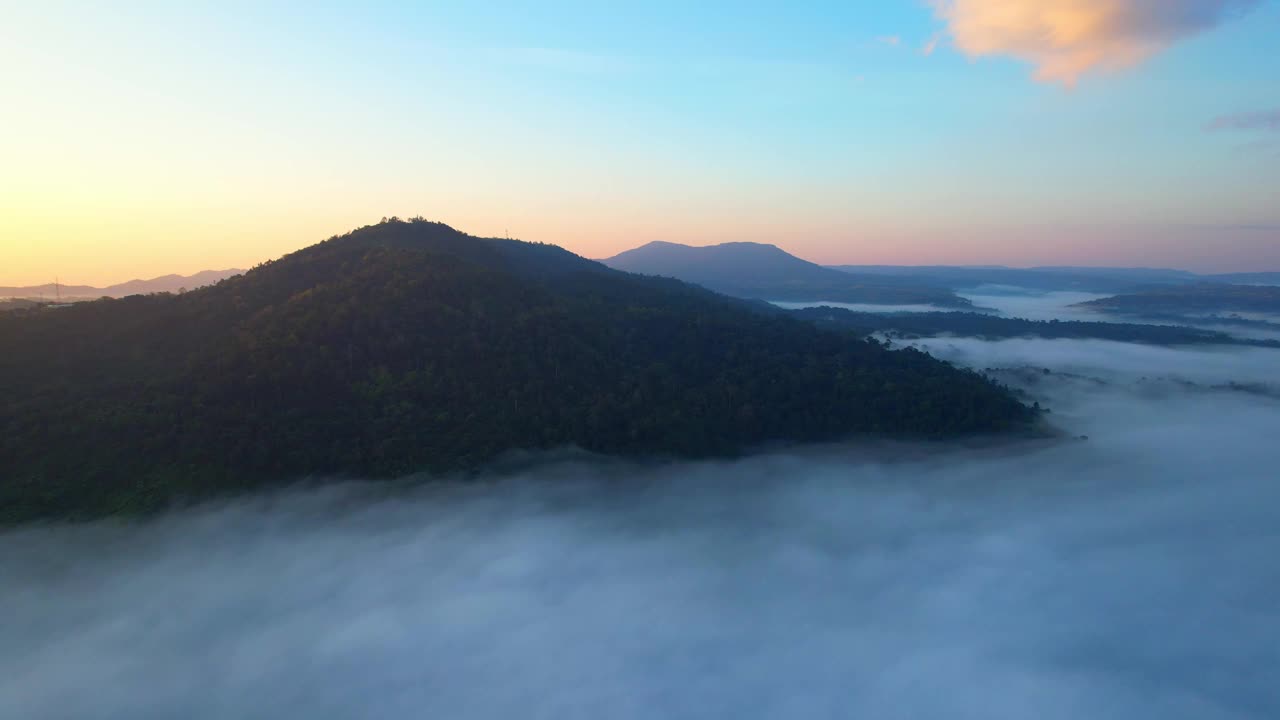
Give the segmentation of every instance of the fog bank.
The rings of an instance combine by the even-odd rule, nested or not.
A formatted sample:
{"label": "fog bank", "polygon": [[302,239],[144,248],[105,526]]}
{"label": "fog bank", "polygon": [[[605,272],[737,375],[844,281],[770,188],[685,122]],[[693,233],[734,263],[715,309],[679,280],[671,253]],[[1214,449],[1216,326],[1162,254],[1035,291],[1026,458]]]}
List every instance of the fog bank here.
{"label": "fog bank", "polygon": [[971,301],[976,307],[994,310],[1000,315],[1038,321],[1055,319],[1094,322],[1106,322],[1112,320],[1106,314],[1094,312],[1076,304],[1109,297],[1105,294],[1070,291],[1039,291],[1008,286],[985,286],[957,294]]}
{"label": "fog bank", "polygon": [[695,718],[1275,718],[1280,712],[1274,672],[1280,663],[1278,502],[1280,402],[1265,396],[1140,378],[1185,378],[1212,385],[1280,368],[1280,350],[1193,351],[1099,342],[935,340],[932,350],[979,367],[1031,365],[1056,371],[1027,389],[1055,409],[1054,422],[1091,440],[976,450],[936,445],[826,447],[723,462],[637,466],[618,463],[564,462],[470,484],[423,487],[349,486],[293,491],[170,515],[144,524],[33,528],[0,534],[0,718],[184,717]]}

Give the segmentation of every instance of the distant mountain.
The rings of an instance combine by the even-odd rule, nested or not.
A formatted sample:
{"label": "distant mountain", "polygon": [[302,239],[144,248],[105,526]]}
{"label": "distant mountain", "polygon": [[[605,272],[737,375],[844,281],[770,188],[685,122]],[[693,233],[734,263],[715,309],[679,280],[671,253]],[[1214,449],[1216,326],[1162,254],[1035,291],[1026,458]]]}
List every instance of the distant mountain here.
{"label": "distant mountain", "polygon": [[841,265],[830,268],[864,277],[878,277],[887,282],[900,282],[951,290],[963,290],[986,286],[1007,286],[1043,291],[1070,291],[1114,294],[1136,292],[1167,286],[1210,282],[1229,283],[1280,284],[1280,273],[1259,273],[1203,275],[1175,269],[1050,266],[1026,268],[1015,268],[996,266],[899,266]]}
{"label": "distant mountain", "polygon": [[125,297],[130,295],[163,292],[177,292],[183,289],[190,290],[215,284],[223,280],[244,273],[239,269],[228,269],[230,270],[204,271],[188,276],[172,274],[148,280],[134,280],[105,288],[105,295],[109,297]]}
{"label": "distant mountain", "polygon": [[216,271],[205,271],[188,276],[172,274],[147,280],[134,280],[102,288],[80,285],[58,285],[51,283],[43,285],[19,287],[0,287],[0,298],[23,298],[27,299],[40,297],[51,300],[60,295],[64,299],[96,299],[104,297],[120,298],[132,295],[166,292],[177,292],[182,289],[191,290],[214,284],[231,277],[242,274],[244,270],[233,269]]}
{"label": "distant mountain", "polygon": [[899,282],[908,282],[949,290],[963,290],[986,286],[1010,286],[1042,291],[1068,291],[1102,293],[1115,293],[1132,291],[1156,285],[1192,282],[1196,279],[1195,275],[1179,271],[1115,268],[1086,268],[1052,267],[1028,268],[952,266],[875,266],[843,265],[832,268],[861,276],[871,275]]}
{"label": "distant mountain", "polygon": [[1201,283],[1148,290],[1143,292],[1124,294],[1082,303],[1077,306],[1103,312],[1137,315],[1155,315],[1166,316],[1246,312],[1251,313],[1280,314],[1280,287],[1263,285],[1239,285],[1216,283]]}
{"label": "distant mountain", "polygon": [[882,313],[857,312],[835,307],[815,307],[789,311],[793,316],[825,327],[852,330],[862,334],[883,333],[892,338],[907,339],[942,336],[975,337],[986,339],[1029,337],[1052,339],[1103,339],[1113,341],[1167,346],[1182,345],[1231,345],[1278,348],[1280,341],[1240,338],[1221,332],[1193,327],[1175,325],[1074,321],[1038,321],[969,312]]}
{"label": "distant mountain", "polygon": [[929,304],[947,307],[969,307],[971,303],[947,290],[916,283],[888,281],[871,275],[859,276],[824,267],[794,256],[773,245],[740,242],[701,247],[665,242],[653,242],[602,261],[608,266],[629,272],[672,278],[697,284],[715,291],[737,297],[777,301],[805,302],[818,301],[891,305]]}
{"label": "distant mountain", "polygon": [[1196,273],[1182,270],[1163,268],[1129,267],[1067,266],[1036,266],[1028,269],[1032,272],[1060,273],[1083,276],[1119,279],[1134,282],[1162,283],[1193,282],[1199,277]]}
{"label": "distant mountain", "polygon": [[1253,272],[1249,273],[1237,273],[1217,274],[1203,277],[1214,281],[1238,284],[1280,285],[1280,272]]}
{"label": "distant mountain", "polygon": [[198,498],[310,476],[390,476],[474,468],[505,452],[575,446],[600,453],[634,456],[704,456],[734,453],[762,443],[837,439],[859,433],[941,437],[1025,427],[1036,415],[988,379],[914,351],[894,351],[846,332],[825,331],[781,312],[675,281],[619,272],[550,245],[470,237],[438,223],[393,220],[320,243],[213,286],[180,295],[149,295],[0,313],[0,518],[83,517],[156,508],[177,499]]}

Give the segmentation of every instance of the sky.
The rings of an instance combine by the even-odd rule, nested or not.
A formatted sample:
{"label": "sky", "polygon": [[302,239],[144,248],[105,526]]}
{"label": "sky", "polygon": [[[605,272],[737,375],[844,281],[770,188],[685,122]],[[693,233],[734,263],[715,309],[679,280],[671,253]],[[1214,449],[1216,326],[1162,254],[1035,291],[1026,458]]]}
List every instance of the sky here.
{"label": "sky", "polygon": [[1212,271],[1280,270],[1280,8],[1278,0],[864,0],[802,4],[657,0],[633,4],[585,2],[185,3],[0,2],[0,286],[62,281],[103,285],[139,277],[253,265],[388,216],[425,216],[473,234],[550,242],[598,259],[656,239],[700,245],[731,241],[769,242],[822,264],[1144,265]]}

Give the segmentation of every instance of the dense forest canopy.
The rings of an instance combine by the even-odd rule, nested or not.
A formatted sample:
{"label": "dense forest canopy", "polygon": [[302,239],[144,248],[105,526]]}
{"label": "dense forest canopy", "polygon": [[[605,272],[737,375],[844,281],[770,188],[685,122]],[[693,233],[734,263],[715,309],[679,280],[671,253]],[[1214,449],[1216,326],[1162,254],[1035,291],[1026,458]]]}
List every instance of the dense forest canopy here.
{"label": "dense forest canopy", "polygon": [[388,476],[474,468],[505,451],[573,446],[608,454],[702,456],[733,453],[764,442],[826,440],[862,433],[941,437],[1025,427],[1035,414],[990,380],[912,350],[894,351],[847,333],[836,333],[680,282],[621,273],[549,245],[470,237],[439,223],[392,220],[337,237],[198,291],[99,300],[61,309],[18,310],[0,316],[0,392],[6,400],[0,418],[0,505],[8,521],[48,516],[89,516],[159,507],[177,498],[194,498],[314,475]]}

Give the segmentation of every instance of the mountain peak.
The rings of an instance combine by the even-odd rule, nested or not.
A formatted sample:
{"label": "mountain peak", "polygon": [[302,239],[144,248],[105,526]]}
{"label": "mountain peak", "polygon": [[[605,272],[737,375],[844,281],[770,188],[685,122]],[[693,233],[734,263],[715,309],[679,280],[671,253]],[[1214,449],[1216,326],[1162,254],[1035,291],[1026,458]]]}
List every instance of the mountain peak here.
{"label": "mountain peak", "polygon": [[654,240],[619,255],[647,250],[669,250],[677,252],[685,251],[692,252],[715,252],[739,250],[750,250],[755,249],[772,251],[790,255],[776,245],[749,241],[733,241],[708,245],[692,245],[660,240]]}
{"label": "mountain peak", "polygon": [[942,306],[967,307],[969,303],[948,290],[888,283],[880,278],[859,276],[824,267],[790,254],[776,245],[752,242],[731,242],[708,246],[694,246],[658,241],[619,254],[602,262],[613,268],[641,274],[672,277],[733,296],[772,301],[820,301],[883,304],[930,304]]}
{"label": "mountain peak", "polygon": [[0,521],[141,509],[309,476],[391,476],[473,469],[507,452],[576,447],[601,454],[703,457],[730,454],[768,442],[825,441],[862,433],[954,435],[1022,427],[1035,416],[1000,386],[919,353],[895,352],[851,334],[836,333],[684,285],[615,271],[554,246],[469,236],[439,224],[388,221],[312,246],[201,292],[82,303],[68,309],[0,314],[0,395],[6,399],[0,446],[8,482],[0,482]]}

